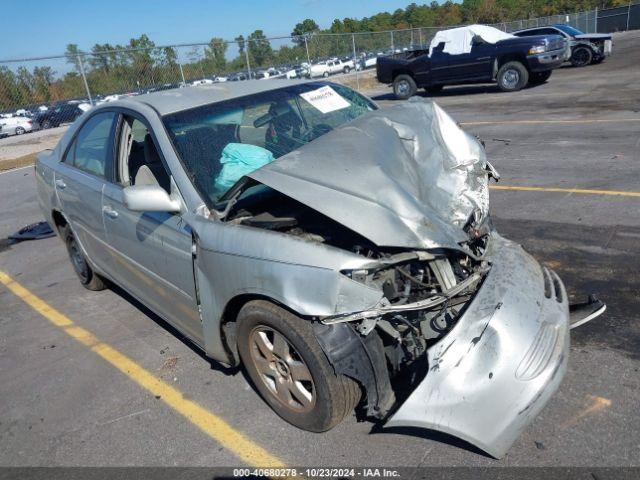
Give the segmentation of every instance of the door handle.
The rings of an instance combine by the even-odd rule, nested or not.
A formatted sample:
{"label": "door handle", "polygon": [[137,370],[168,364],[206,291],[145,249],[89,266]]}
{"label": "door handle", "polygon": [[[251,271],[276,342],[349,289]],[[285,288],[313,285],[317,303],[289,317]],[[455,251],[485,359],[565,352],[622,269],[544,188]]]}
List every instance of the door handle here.
{"label": "door handle", "polygon": [[113,219],[116,219],[118,216],[118,212],[115,210],[110,206],[104,206],[102,209],[103,213],[109,217]]}
{"label": "door handle", "polygon": [[63,179],[58,179],[54,181],[56,182],[55,183],[58,188],[63,189],[67,186]]}

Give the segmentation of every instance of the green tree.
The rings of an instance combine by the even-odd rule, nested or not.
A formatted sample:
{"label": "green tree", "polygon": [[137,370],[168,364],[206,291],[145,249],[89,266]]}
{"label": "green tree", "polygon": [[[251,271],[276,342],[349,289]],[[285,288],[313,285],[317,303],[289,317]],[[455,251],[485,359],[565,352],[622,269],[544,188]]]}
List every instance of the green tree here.
{"label": "green tree", "polygon": [[227,42],[221,38],[213,37],[204,50],[204,55],[207,62],[211,69],[216,72],[220,72],[224,70],[226,66],[226,60],[225,56],[227,48]]}
{"label": "green tree", "polygon": [[273,58],[273,51],[270,43],[264,34],[262,30],[256,30],[251,33],[247,39],[247,48],[252,60],[256,66],[263,66]]}
{"label": "green tree", "polygon": [[304,45],[304,38],[320,30],[320,28],[314,20],[307,18],[301,22],[296,24],[294,28],[291,33],[291,37],[296,37],[291,40],[299,46]]}

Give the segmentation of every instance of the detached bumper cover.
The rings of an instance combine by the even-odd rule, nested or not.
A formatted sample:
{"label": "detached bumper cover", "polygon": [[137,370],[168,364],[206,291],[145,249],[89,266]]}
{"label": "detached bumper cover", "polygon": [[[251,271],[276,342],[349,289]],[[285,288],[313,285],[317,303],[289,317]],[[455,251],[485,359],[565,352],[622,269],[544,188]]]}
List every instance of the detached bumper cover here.
{"label": "detached bumper cover", "polygon": [[497,458],[502,457],[523,430],[540,411],[558,387],[566,371],[569,347],[569,315],[567,297],[563,284],[554,272],[542,267],[518,245],[493,234],[486,257],[493,265],[472,303],[454,328],[440,341],[428,350],[429,371],[425,378],[388,422],[386,426],[417,426],[441,431],[466,440]]}

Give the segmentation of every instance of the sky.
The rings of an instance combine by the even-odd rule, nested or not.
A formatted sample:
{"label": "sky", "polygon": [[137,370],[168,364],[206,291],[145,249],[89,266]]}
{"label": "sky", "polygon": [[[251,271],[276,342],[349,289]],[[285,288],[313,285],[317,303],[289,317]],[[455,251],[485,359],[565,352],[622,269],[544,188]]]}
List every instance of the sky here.
{"label": "sky", "polygon": [[359,18],[383,11],[392,11],[410,4],[412,0],[157,0],[32,0],[25,1],[0,0],[2,7],[0,15],[0,30],[2,37],[0,44],[0,60],[63,54],[67,44],[74,43],[84,50],[89,50],[95,43],[126,44],[130,38],[145,34],[158,45],[205,42],[213,36],[231,40],[241,33],[245,36],[257,29],[262,29],[268,37],[289,35],[295,24],[306,18],[313,18],[321,28],[329,27],[334,18]]}

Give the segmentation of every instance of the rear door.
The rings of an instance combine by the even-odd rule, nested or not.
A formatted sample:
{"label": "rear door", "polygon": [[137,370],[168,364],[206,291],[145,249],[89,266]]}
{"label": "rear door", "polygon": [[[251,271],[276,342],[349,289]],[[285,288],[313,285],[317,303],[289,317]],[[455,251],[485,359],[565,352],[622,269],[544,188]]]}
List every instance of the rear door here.
{"label": "rear door", "polygon": [[[190,227],[179,214],[160,212],[133,212],[124,205],[123,188],[142,182],[142,175],[138,175],[141,169],[152,172],[156,182],[170,194],[172,186],[170,176],[146,121],[131,112],[122,116],[120,123],[116,160],[109,182],[105,185],[102,208],[107,238],[111,251],[115,280],[136,297],[198,344],[202,344],[202,326],[197,304],[192,257],[192,235]],[[148,174],[144,184],[149,184]]]}
{"label": "rear door", "polygon": [[62,205],[63,211],[74,233],[92,264],[109,274],[109,258],[102,216],[102,193],[107,175],[113,163],[113,136],[116,114],[110,110],[92,115],[78,131],[63,157],[55,173],[56,192]]}

